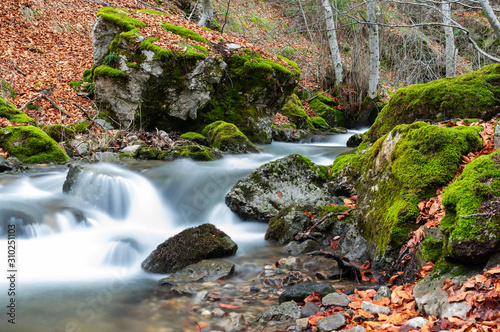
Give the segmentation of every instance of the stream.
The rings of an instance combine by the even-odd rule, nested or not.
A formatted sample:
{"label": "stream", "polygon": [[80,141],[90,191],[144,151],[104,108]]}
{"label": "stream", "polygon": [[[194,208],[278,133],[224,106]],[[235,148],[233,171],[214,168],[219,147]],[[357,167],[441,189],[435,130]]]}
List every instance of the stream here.
{"label": "stream", "polygon": [[[345,143],[350,136],[361,131],[352,130],[345,134],[330,136],[314,136],[299,144],[275,142],[259,146],[263,151],[259,154],[227,155],[221,160],[210,162],[177,161],[173,162],[151,161],[131,161],[124,166],[105,164],[92,164],[93,173],[87,174],[80,185],[93,190],[99,199],[96,207],[75,195],[66,195],[61,192],[68,168],[64,166],[48,166],[35,173],[0,176],[0,267],[8,278],[8,225],[16,225],[15,296],[9,293],[10,281],[4,276],[0,281],[0,331],[163,331],[224,331],[215,318],[203,313],[203,305],[188,296],[174,298],[163,294],[157,281],[166,275],[147,274],[140,267],[141,262],[162,242],[186,228],[209,222],[228,234],[239,246],[236,256],[227,259],[236,263],[238,275],[226,284],[208,283],[204,286],[218,290],[240,304],[240,312],[253,317],[260,310],[278,303],[267,294],[251,295],[251,281],[262,271],[262,267],[285,255],[279,252],[281,248],[263,240],[267,225],[262,223],[242,221],[224,204],[224,196],[237,181],[261,165],[292,153],[302,154],[318,164],[331,165],[336,156],[347,150]],[[10,298],[15,298],[15,325],[8,323]]]}

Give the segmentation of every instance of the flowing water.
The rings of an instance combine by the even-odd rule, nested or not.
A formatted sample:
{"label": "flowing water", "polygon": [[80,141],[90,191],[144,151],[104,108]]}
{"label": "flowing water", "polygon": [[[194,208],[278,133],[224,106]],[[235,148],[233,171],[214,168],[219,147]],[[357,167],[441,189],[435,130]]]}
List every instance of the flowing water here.
{"label": "flowing water", "polygon": [[[16,225],[15,297],[7,292],[11,285],[5,276],[0,282],[0,331],[198,331],[185,309],[191,305],[189,296],[177,301],[177,307],[152,316],[156,304],[144,305],[159,287],[157,282],[163,275],[148,274],[141,270],[140,264],[158,244],[186,228],[206,222],[212,223],[229,235],[240,246],[237,255],[232,258],[243,271],[249,262],[266,264],[276,253],[276,247],[264,241],[265,224],[240,220],[224,203],[224,196],[237,181],[262,164],[293,153],[299,153],[319,164],[328,165],[342,152],[348,150],[344,145],[352,131],[344,135],[312,137],[300,144],[282,143],[260,146],[264,151],[258,154],[231,156],[212,162],[177,161],[173,162],[134,161],[125,166],[102,164],[91,165],[92,171],[84,176],[72,195],[62,194],[62,188],[68,168],[53,167],[37,173],[0,176],[0,258],[2,271],[8,276],[8,225]],[[8,323],[9,300],[15,298],[16,310],[16,325]],[[160,305],[168,308],[169,300],[164,300]]]}

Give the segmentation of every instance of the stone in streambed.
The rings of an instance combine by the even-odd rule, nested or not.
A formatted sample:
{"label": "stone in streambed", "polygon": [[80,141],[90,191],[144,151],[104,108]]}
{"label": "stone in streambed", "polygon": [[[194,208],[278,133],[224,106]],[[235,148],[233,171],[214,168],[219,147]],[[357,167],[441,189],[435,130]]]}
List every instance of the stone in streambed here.
{"label": "stone in streambed", "polygon": [[221,279],[226,279],[234,273],[234,268],[235,264],[230,262],[211,260],[204,260],[198,263],[189,265],[183,269],[172,274],[168,277],[160,280],[160,284],[172,284],[187,283],[201,281],[215,281]]}
{"label": "stone in streambed", "polygon": [[324,296],[335,291],[335,289],[328,283],[303,282],[287,288],[279,297],[279,303],[281,303],[293,300],[294,301],[303,301],[306,297],[310,295],[314,292],[319,292],[323,296]]}
{"label": "stone in streambed", "polygon": [[238,246],[223,232],[218,229],[213,225],[207,223],[199,226],[187,229],[167,240],[158,246],[141,265],[144,270],[154,273],[171,273],[179,270],[189,265],[211,258],[218,258],[233,255],[236,253]]}
{"label": "stone in streambed", "polygon": [[316,325],[320,332],[324,332],[337,330],[345,326],[346,324],[346,320],[344,314],[345,313],[340,312],[322,319],[318,320]]}
{"label": "stone in streambed", "polygon": [[293,301],[289,301],[282,303],[278,306],[271,307],[271,308],[262,312],[256,319],[257,323],[265,324],[269,323],[273,323],[292,322],[301,317],[301,308]]}
{"label": "stone in streambed", "polygon": [[351,303],[350,297],[345,294],[339,294],[335,292],[334,292],[327,295],[322,299],[322,303],[324,306],[345,307]]}

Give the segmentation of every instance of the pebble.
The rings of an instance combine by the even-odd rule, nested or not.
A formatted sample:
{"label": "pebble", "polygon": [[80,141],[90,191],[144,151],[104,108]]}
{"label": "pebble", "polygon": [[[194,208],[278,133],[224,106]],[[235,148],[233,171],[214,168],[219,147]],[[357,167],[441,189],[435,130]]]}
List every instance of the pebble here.
{"label": "pebble", "polygon": [[361,309],[371,313],[379,313],[387,315],[389,315],[391,311],[389,307],[379,306],[381,305],[376,305],[372,303],[367,301],[363,301],[361,307]]}
{"label": "pebble", "polygon": [[333,293],[327,294],[322,300],[322,304],[326,306],[336,306],[345,307],[351,303],[350,297],[345,294],[339,294],[335,292]]}
{"label": "pebble", "polygon": [[376,301],[383,298],[391,298],[392,292],[387,286],[381,286],[377,292],[374,298],[374,301]]}
{"label": "pebble", "polygon": [[212,313],[211,312],[207,310],[203,310],[201,313],[202,316],[207,317],[211,317]]}
{"label": "pebble", "polygon": [[416,317],[411,319],[406,322],[406,325],[410,326],[414,328],[422,328],[428,320],[422,317]]}
{"label": "pebble", "polygon": [[225,313],[221,308],[215,308],[212,313],[214,315],[212,316],[218,317],[222,317],[226,314]]}
{"label": "pebble", "polygon": [[316,326],[318,327],[319,331],[323,332],[337,330],[345,326],[346,324],[346,319],[343,313],[341,312],[336,314],[326,317],[322,319],[318,320]]}

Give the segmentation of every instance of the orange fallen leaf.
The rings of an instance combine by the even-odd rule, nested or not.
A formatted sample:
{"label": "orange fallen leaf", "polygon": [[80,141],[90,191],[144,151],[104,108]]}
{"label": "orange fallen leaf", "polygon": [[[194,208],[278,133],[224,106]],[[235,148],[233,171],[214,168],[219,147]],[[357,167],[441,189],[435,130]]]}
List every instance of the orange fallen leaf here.
{"label": "orange fallen leaf", "polygon": [[223,303],[219,303],[219,306],[223,308],[232,309],[238,309],[239,307],[239,306],[228,304]]}

